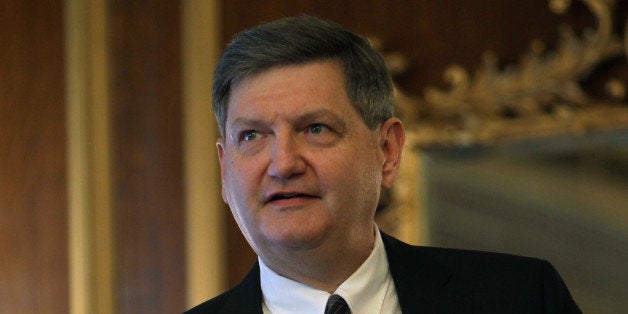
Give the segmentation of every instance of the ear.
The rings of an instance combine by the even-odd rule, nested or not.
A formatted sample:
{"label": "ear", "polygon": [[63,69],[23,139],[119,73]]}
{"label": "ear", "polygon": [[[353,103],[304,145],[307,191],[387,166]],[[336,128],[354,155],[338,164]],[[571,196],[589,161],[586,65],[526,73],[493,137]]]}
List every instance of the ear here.
{"label": "ear", "polygon": [[224,202],[228,204],[226,194],[224,178],[225,178],[225,165],[224,167],[225,161],[225,140],[221,138],[218,140],[216,144],[220,166],[221,178],[221,194]]}
{"label": "ear", "polygon": [[402,152],[405,141],[405,133],[403,125],[399,119],[394,117],[385,121],[380,127],[380,149],[382,150],[384,157],[382,172],[382,181],[381,185],[384,190],[391,187],[397,175],[401,159]]}

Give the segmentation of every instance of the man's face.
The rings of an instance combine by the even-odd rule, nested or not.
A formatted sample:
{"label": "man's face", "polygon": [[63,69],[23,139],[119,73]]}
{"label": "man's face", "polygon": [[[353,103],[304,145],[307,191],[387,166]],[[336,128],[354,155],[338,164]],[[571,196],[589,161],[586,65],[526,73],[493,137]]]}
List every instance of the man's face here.
{"label": "man's face", "polygon": [[230,96],[226,125],[225,137],[217,143],[221,167],[223,200],[228,203],[241,230],[255,251],[261,256],[293,250],[315,249],[341,241],[349,242],[372,232],[374,212],[378,201],[380,188],[389,186],[394,176],[384,170],[387,158],[387,150],[384,146],[382,127],[369,130],[347,96],[341,66],[335,61],[308,63],[303,65],[277,67],[252,77],[234,86]]}

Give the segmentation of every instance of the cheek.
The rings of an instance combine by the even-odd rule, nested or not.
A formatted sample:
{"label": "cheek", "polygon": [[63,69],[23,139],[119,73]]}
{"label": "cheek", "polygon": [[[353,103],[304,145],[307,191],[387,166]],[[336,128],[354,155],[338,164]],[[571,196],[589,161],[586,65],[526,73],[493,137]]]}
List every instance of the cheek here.
{"label": "cheek", "polygon": [[247,221],[251,219],[254,196],[256,192],[251,189],[255,186],[246,176],[248,174],[235,168],[229,168],[226,173],[227,175],[223,181],[223,195],[234,217],[241,229],[247,225]]}
{"label": "cheek", "polygon": [[382,167],[383,161],[381,152],[378,150],[378,146],[373,144],[375,141],[367,143],[371,145],[367,150],[359,154],[360,157],[359,161],[354,163],[361,165],[357,174],[360,179],[360,187],[359,185],[360,192],[366,194],[363,196],[366,202],[370,205],[376,206],[379,195],[382,179]]}
{"label": "cheek", "polygon": [[372,149],[340,154],[348,157],[343,159],[339,162],[329,171],[331,184],[339,184],[336,186],[341,193],[341,197],[346,201],[363,206],[367,206],[372,203],[379,193],[379,189],[382,177],[381,174],[381,167],[379,163],[376,151]]}
{"label": "cheek", "polygon": [[243,168],[241,162],[237,162],[233,160],[225,160],[225,163],[223,171],[222,183],[223,197],[226,197],[226,201],[231,205],[237,205],[238,199],[242,197],[241,195],[246,191],[246,172]]}

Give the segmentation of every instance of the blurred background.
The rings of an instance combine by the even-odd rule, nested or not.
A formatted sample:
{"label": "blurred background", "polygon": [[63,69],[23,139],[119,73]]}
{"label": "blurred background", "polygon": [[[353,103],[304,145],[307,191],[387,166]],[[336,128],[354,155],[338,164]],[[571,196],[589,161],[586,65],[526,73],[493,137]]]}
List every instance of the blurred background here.
{"label": "blurred background", "polygon": [[[614,1],[417,0],[413,1],[233,0],[146,1],[92,0],[42,1],[2,0],[0,8],[0,313],[178,313],[238,283],[256,259],[220,198],[220,182],[214,146],[217,137],[210,102],[211,75],[216,58],[235,33],[262,22],[305,13],[333,20],[373,40],[394,66],[394,82],[410,108],[401,110],[415,139],[404,155],[404,161],[413,165],[381,209],[381,227],[411,243],[486,250],[534,256],[552,261],[585,313],[623,313],[628,307],[628,148],[626,47],[595,61],[591,71],[569,78],[581,88],[578,98],[560,98],[577,113],[591,103],[609,105],[613,114],[599,115],[594,128],[554,128],[539,135],[539,127],[490,141],[464,137],[463,142],[422,141],[421,125],[439,128],[425,92],[429,87],[446,93],[453,87],[443,74],[454,64],[472,74],[481,67],[490,50],[497,59],[496,71],[507,73],[542,42],[544,57],[560,47],[562,25],[568,25],[582,42],[592,30],[608,27],[615,41],[627,43],[628,1],[616,1],[604,25],[590,5]],[[492,120],[507,121],[494,134],[510,133],[512,118],[521,115],[510,108]],[[554,107],[546,105],[529,120],[554,113]]]}

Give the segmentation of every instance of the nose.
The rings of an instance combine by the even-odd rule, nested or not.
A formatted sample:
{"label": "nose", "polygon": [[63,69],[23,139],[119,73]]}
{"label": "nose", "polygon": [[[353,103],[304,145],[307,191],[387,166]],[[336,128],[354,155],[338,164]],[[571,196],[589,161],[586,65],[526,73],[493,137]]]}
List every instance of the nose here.
{"label": "nose", "polygon": [[305,172],[306,164],[301,151],[301,146],[298,141],[293,135],[276,135],[274,139],[270,163],[268,167],[268,175],[274,178],[284,180],[292,178]]}

